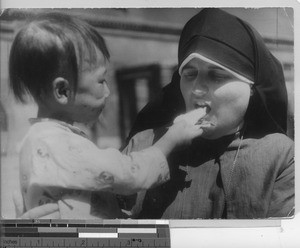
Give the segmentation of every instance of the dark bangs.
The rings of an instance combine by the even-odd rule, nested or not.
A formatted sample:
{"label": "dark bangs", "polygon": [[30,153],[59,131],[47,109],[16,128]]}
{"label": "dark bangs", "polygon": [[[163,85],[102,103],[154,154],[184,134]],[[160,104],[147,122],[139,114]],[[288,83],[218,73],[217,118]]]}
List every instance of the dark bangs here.
{"label": "dark bangs", "polygon": [[74,88],[76,91],[78,76],[78,68],[80,68],[84,53],[88,52],[92,62],[96,60],[96,54],[95,49],[97,48],[102,52],[106,59],[109,59],[109,53],[104,40],[93,27],[82,21],[65,14],[59,13],[46,13],[38,16],[22,29],[16,36],[11,49],[9,63],[9,69],[10,85],[17,100],[25,102],[25,97],[29,92],[36,101],[42,100],[40,94],[49,92],[51,89],[51,83],[54,78],[59,76],[66,77],[70,72],[74,79]]}

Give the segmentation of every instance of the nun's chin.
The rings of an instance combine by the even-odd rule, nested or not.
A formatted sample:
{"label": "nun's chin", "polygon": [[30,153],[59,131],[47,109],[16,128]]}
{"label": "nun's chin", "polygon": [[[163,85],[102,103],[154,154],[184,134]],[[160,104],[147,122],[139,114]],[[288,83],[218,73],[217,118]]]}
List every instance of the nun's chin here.
{"label": "nun's chin", "polygon": [[201,128],[203,129],[203,134],[201,136],[202,138],[209,139],[215,139],[219,138],[217,132],[216,132],[217,127],[216,125],[212,125],[208,127],[205,127]]}

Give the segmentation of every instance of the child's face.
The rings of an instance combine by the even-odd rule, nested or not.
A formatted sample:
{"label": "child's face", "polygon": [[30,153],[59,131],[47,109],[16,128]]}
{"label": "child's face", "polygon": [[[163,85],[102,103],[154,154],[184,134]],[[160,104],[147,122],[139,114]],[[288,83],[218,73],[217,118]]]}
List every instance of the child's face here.
{"label": "child's face", "polygon": [[90,62],[90,58],[88,56],[84,57],[78,79],[78,83],[76,93],[74,97],[73,108],[73,121],[84,123],[92,122],[97,120],[103,109],[105,105],[106,99],[110,93],[106,83],[105,78],[107,70],[107,62],[102,53],[96,48],[96,61],[93,63]]}

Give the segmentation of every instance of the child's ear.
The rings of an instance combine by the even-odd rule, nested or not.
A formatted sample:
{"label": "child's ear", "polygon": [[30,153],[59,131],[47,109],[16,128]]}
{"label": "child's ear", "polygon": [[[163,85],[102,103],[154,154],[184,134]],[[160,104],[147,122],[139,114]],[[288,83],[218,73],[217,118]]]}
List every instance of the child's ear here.
{"label": "child's ear", "polygon": [[62,77],[58,77],[53,80],[52,85],[53,89],[53,93],[55,100],[61,104],[66,104],[69,102],[70,98],[71,90],[69,81]]}

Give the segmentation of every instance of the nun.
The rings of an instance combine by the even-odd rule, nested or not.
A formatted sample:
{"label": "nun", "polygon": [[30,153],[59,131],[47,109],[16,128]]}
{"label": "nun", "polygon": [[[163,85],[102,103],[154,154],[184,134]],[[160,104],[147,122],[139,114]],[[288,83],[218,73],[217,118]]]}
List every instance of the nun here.
{"label": "nun", "polygon": [[156,141],[178,115],[199,108],[205,109],[206,115],[200,120],[210,124],[203,127],[203,135],[195,140],[185,149],[173,152],[169,159],[171,169],[171,180],[160,186],[138,194],[138,203],[135,208],[138,218],[149,219],[192,219],[199,218],[208,219],[219,218],[232,219],[241,218],[245,219],[294,216],[294,142],[286,136],[287,126],[287,93],[281,64],[269,51],[259,33],[248,23],[220,9],[208,8],[201,11],[189,20],[184,27],[179,41],[178,58],[178,70],[174,73],[171,83],[164,88],[157,97],[147,104],[139,114],[130,134],[125,151],[138,150],[150,145]]}

